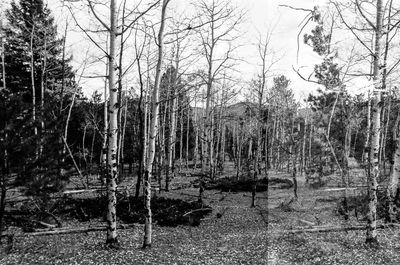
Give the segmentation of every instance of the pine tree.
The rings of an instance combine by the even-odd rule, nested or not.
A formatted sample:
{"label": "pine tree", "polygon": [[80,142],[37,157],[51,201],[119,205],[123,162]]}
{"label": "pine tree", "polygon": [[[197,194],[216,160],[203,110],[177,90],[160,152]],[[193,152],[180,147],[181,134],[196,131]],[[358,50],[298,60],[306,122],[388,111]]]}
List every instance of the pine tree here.
{"label": "pine tree", "polygon": [[[4,107],[8,110],[5,114],[4,124],[8,125],[9,134],[12,139],[9,158],[11,168],[19,168],[21,184],[30,186],[29,191],[36,195],[44,195],[61,188],[63,182],[59,175],[61,168],[61,145],[59,140],[62,132],[63,115],[61,101],[70,101],[67,91],[75,86],[74,75],[68,59],[63,58],[63,40],[57,37],[57,28],[50,10],[45,6],[42,0],[20,0],[17,4],[14,0],[6,11],[5,36],[5,64],[8,103]],[[0,130],[7,129],[2,123]]]}

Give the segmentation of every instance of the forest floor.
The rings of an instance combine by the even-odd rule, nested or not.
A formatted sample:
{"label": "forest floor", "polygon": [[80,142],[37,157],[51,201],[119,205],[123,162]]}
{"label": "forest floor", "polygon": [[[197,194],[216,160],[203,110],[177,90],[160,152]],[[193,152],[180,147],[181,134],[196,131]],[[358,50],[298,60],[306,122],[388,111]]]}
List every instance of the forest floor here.
{"label": "forest floor", "polygon": [[[122,248],[118,250],[110,250],[105,247],[105,231],[61,235],[16,237],[12,251],[8,254],[0,253],[0,264],[266,264],[270,265],[303,264],[400,264],[400,230],[388,228],[378,231],[380,247],[372,250],[364,245],[365,230],[315,233],[290,233],[289,230],[300,227],[307,228],[307,224],[334,226],[339,224],[348,225],[360,224],[353,215],[346,223],[341,216],[337,214],[337,205],[343,193],[335,191],[326,191],[330,186],[311,190],[303,178],[299,178],[299,198],[297,202],[288,203],[293,196],[293,189],[277,189],[272,186],[268,194],[270,198],[267,203],[266,192],[258,192],[257,207],[251,208],[251,194],[242,192],[221,192],[217,190],[205,190],[205,203],[213,208],[213,212],[204,218],[199,226],[187,226],[167,227],[154,225],[152,249],[142,250],[143,231],[141,227],[119,230],[119,238]],[[178,198],[189,201],[195,200],[199,190],[192,188],[168,191],[158,195],[170,198]],[[271,172],[270,177],[289,178],[289,174]],[[92,225],[94,223],[80,223],[79,226]],[[334,179],[330,182],[334,186]]]}

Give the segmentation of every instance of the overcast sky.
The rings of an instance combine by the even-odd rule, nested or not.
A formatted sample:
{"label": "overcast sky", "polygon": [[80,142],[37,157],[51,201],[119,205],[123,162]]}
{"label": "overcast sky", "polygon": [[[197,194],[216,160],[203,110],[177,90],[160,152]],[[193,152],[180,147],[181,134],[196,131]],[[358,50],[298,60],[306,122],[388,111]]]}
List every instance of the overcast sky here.
{"label": "overcast sky", "polygon": [[[321,6],[325,5],[325,0],[235,0],[238,6],[247,9],[247,21],[244,29],[242,42],[245,46],[240,49],[240,56],[246,60],[246,63],[242,63],[239,68],[243,79],[249,80],[256,75],[258,60],[256,50],[253,45],[257,40],[257,35],[266,33],[269,30],[273,29],[273,35],[271,43],[271,47],[276,53],[280,55],[281,59],[276,65],[273,73],[280,74],[285,74],[292,81],[291,86],[298,98],[303,98],[307,97],[308,93],[315,90],[315,84],[303,81],[297,75],[292,69],[292,65],[296,69],[300,68],[303,73],[308,76],[311,73],[313,66],[321,60],[311,49],[302,43],[304,33],[310,31],[310,27],[306,28],[300,37],[300,52],[297,64],[297,36],[300,30],[300,24],[307,13],[290,9],[285,7],[280,7],[281,4],[310,9],[317,5]],[[92,47],[91,50],[96,48],[84,39],[83,35],[76,32],[68,32],[69,52],[74,55],[74,65],[77,66],[81,64],[82,52],[87,50],[87,47]],[[58,33],[62,34],[68,10],[62,7],[62,0],[46,0],[49,6],[55,14],[56,22],[60,24]],[[92,80],[83,80],[84,94],[89,95],[103,83]],[[171,4],[185,7],[187,0],[172,0]],[[79,19],[85,19],[80,16]]]}

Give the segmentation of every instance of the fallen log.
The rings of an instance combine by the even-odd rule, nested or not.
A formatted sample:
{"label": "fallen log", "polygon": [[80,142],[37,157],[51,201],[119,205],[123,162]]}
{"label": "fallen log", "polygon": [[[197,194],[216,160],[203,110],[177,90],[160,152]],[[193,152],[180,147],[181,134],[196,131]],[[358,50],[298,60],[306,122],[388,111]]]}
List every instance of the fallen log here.
{"label": "fallen log", "polygon": [[[364,225],[362,226],[322,226],[303,229],[302,228],[287,230],[283,230],[280,232],[287,233],[309,233],[330,232],[351,231],[361,230],[365,230],[366,226]],[[384,229],[396,227],[396,228],[400,228],[400,224],[390,223],[387,224],[377,225],[377,229]]]}
{"label": "fallen log", "polygon": [[[67,234],[84,233],[98,231],[103,231],[107,229],[107,226],[99,226],[95,227],[88,227],[74,228],[70,227],[60,228],[50,230],[34,232],[29,232],[17,234],[14,235],[9,233],[8,234],[4,234],[0,237],[9,237],[11,236],[16,237],[37,236],[58,235],[63,234]],[[117,229],[126,229],[138,227],[142,228],[142,225],[138,224],[122,224],[118,226],[117,225]]]}
{"label": "fallen log", "polygon": [[[256,196],[256,199],[268,199],[266,200],[270,199],[271,199],[271,198],[263,196]],[[243,194],[243,197],[253,197],[251,195]]]}
{"label": "fallen log", "polygon": [[201,209],[196,209],[191,211],[184,214],[183,217],[196,212],[205,211],[212,211],[212,208],[199,208]]}
{"label": "fallen log", "polygon": [[48,228],[49,229],[53,229],[57,228],[57,225],[50,224],[40,221],[34,220],[30,220],[33,222],[41,225]]}
{"label": "fallen log", "polygon": [[303,224],[309,227],[314,227],[315,225],[315,223],[305,220],[301,219],[298,219],[298,222]]}
{"label": "fallen log", "polygon": [[[345,191],[346,189],[346,188],[331,188],[329,189],[323,189],[319,191],[324,192],[332,192],[341,191]],[[347,187],[347,191],[357,190],[357,188],[348,188]]]}

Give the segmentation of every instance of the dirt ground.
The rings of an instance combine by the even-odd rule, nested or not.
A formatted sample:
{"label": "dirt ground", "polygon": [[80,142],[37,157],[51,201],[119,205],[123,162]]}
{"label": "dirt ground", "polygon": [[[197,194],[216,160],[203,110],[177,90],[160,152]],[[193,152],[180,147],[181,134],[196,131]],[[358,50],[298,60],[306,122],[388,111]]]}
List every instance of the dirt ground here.
{"label": "dirt ground", "polygon": [[[184,226],[172,227],[162,227],[154,224],[152,249],[142,251],[143,232],[141,228],[119,230],[119,239],[123,248],[119,250],[109,250],[104,247],[105,232],[94,232],[51,236],[27,237],[16,238],[12,252],[8,255],[2,254],[0,264],[266,264],[270,265],[303,264],[400,264],[400,240],[399,229],[387,229],[379,230],[380,248],[371,250],[364,245],[365,230],[318,233],[290,233],[289,230],[301,227],[306,228],[308,224],[335,226],[361,224],[353,215],[346,223],[337,213],[337,203],[343,193],[333,191],[329,192],[325,191],[330,186],[312,190],[305,183],[304,179],[299,178],[299,201],[286,206],[292,197],[293,189],[276,189],[272,186],[268,194],[270,199],[266,201],[267,192],[258,193],[257,207],[251,208],[251,193],[233,193],[210,190],[205,191],[205,202],[214,209],[197,227]],[[197,189],[187,188],[157,195],[173,198],[179,198],[190,201],[196,199]],[[272,177],[288,178],[289,174],[270,172]],[[79,226],[94,224],[86,223]]]}

